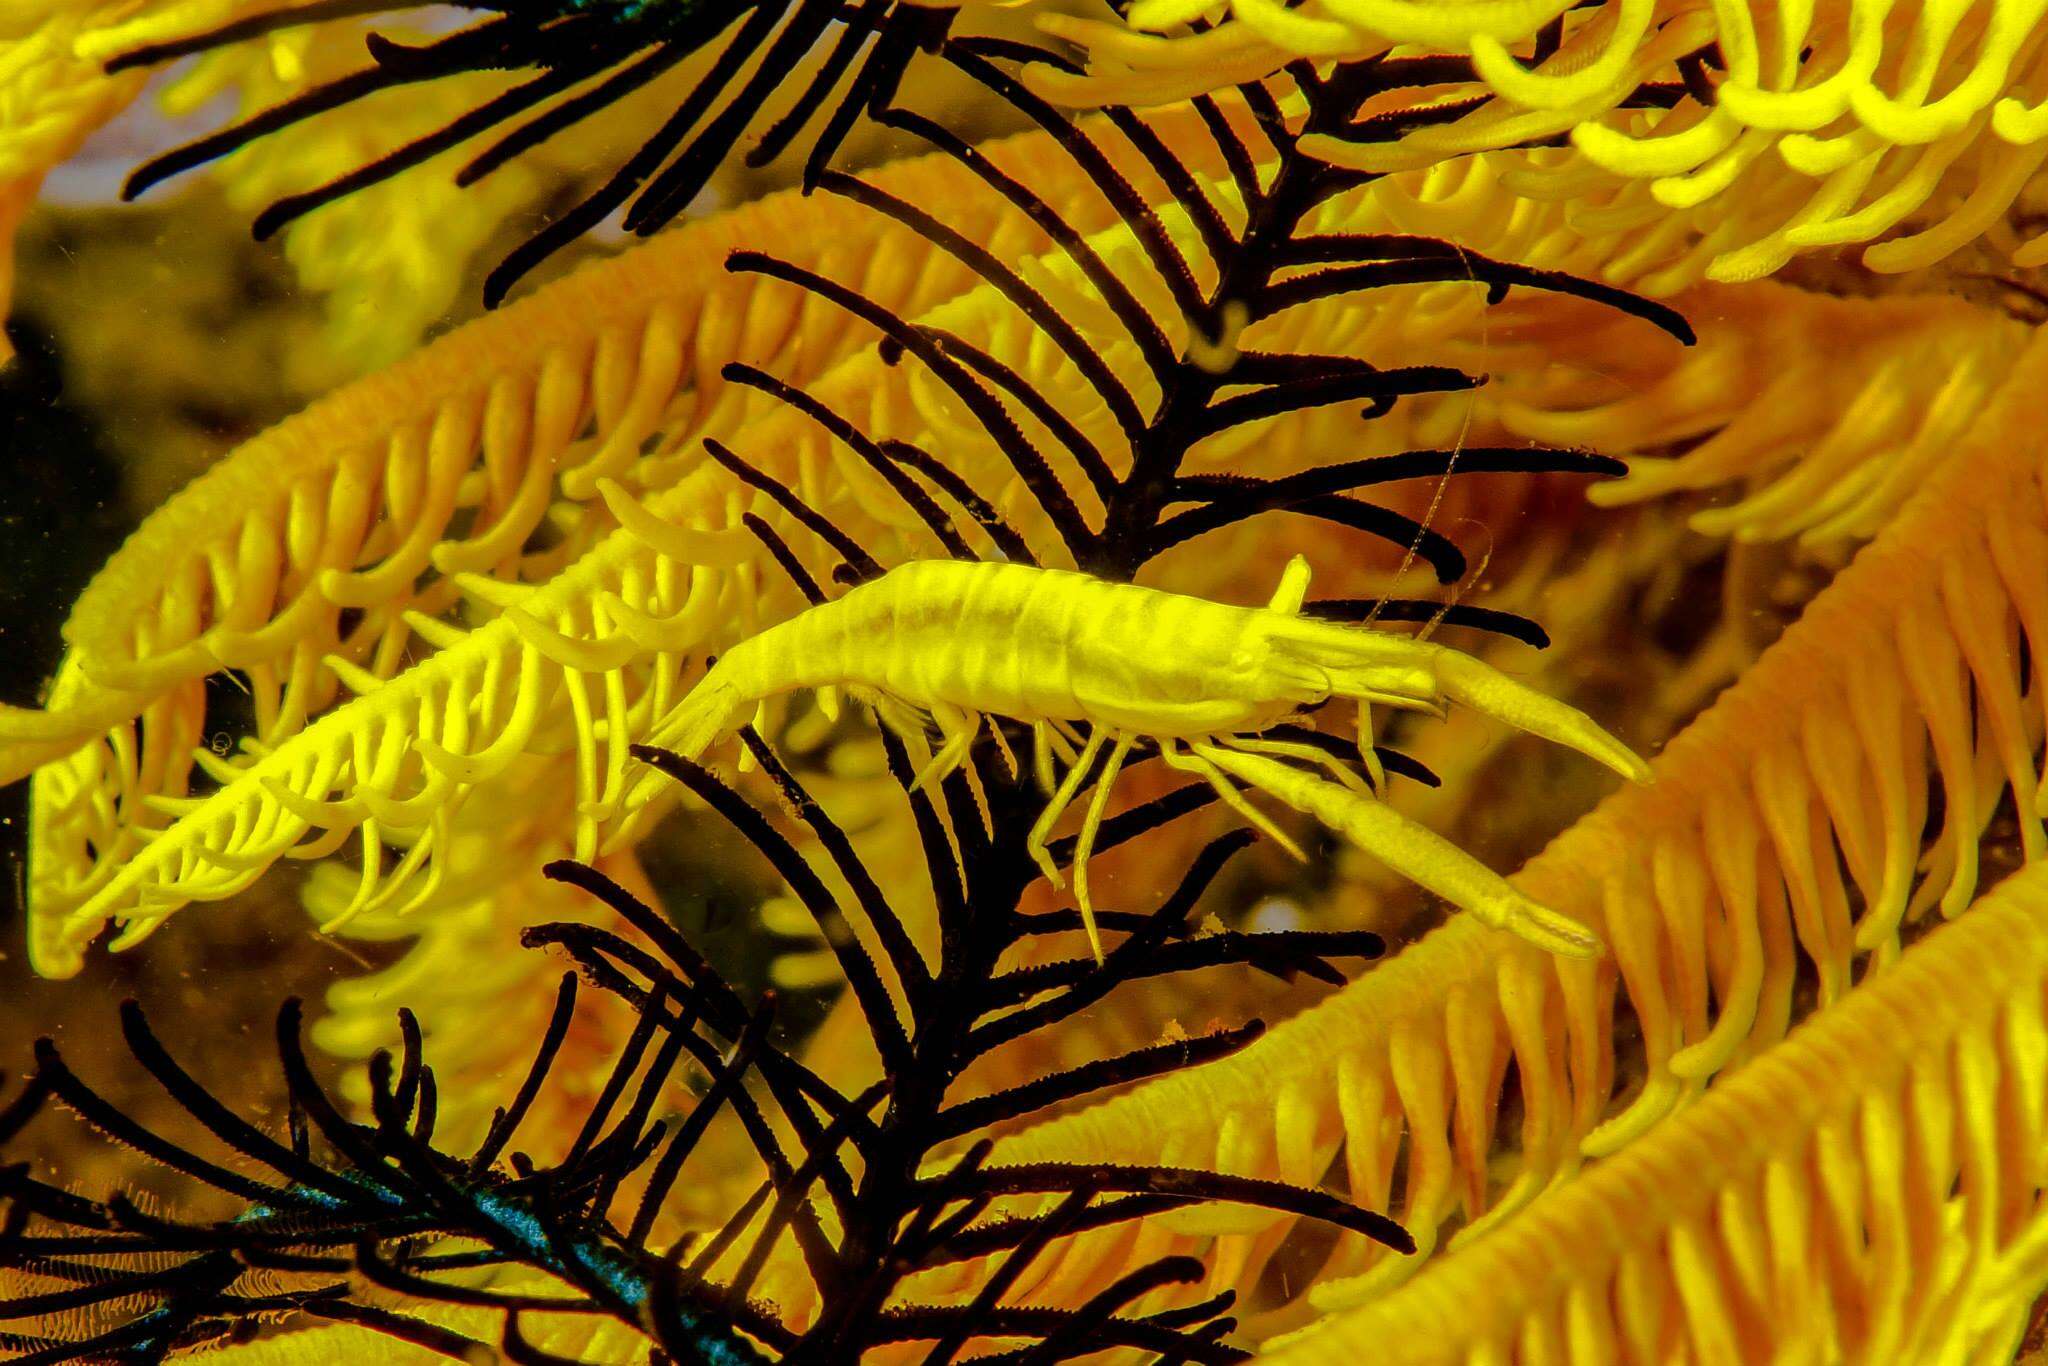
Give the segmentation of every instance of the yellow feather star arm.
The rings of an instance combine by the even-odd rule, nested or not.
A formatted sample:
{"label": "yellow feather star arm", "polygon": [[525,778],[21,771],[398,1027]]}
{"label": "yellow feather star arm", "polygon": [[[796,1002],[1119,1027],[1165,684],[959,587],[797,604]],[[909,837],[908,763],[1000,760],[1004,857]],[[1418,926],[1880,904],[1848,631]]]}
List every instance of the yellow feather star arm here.
{"label": "yellow feather star arm", "polygon": [[[1156,1084],[1005,1143],[1002,1159],[1175,1161],[1314,1184],[1341,1152],[1353,1198],[1398,1216],[1426,1250],[1458,1209],[1482,1228],[1501,1220],[1583,1159],[1624,1148],[1721,1071],[1781,1038],[1793,1013],[1795,976],[1812,971],[1822,1006],[1843,997],[1858,959],[1896,957],[1900,925],[1934,905],[1958,914],[1976,891],[1979,835],[2004,788],[2017,793],[2019,836],[2030,859],[2043,852],[2039,702],[2021,694],[2015,641],[2048,647],[2048,495],[2033,401],[2048,368],[2048,346],[2035,344],[1970,442],[1722,699],[1666,748],[1653,787],[1617,793],[1513,879],[1538,900],[1596,927],[1613,950],[1599,965],[1550,959],[1461,918],[1233,1058]],[[1165,1216],[1146,1250],[1170,1250],[1175,1238],[1225,1234],[1211,1252],[1220,1286],[1252,1273],[1285,1237],[1280,1223],[1203,1214]],[[1422,1263],[1340,1243],[1313,1294],[1331,1305],[1382,1291]],[[1119,1238],[1090,1235],[1031,1275],[1040,1295],[1059,1299],[1117,1268],[1131,1249]],[[1614,1114],[1616,1009],[1624,1003],[1640,1029],[1647,1080]],[[1493,1151],[1503,1110],[1522,1116],[1510,1156]],[[1922,849],[1932,783],[1946,811],[1938,835]]]}
{"label": "yellow feather star arm", "polygon": [[[863,208],[819,198],[798,221],[779,197],[679,231],[449,335],[394,369],[357,383],[249,443],[154,514],[86,590],[65,629],[71,649],[44,710],[0,710],[0,778],[37,769],[37,879],[75,902],[161,822],[144,803],[185,798],[209,673],[233,666],[256,694],[260,746],[282,744],[335,697],[337,656],[383,678],[402,666],[418,620],[405,611],[444,612],[455,594],[449,577],[418,588],[428,573],[543,578],[612,524],[594,486],[607,472],[654,483],[672,479],[701,453],[638,459],[643,443],[660,433],[667,453],[693,435],[732,435],[769,401],[721,378],[726,361],[750,362],[799,382],[828,367],[863,337],[844,315],[777,283],[720,269],[735,244],[771,245],[913,315],[970,280],[967,269]],[[1047,186],[1072,219],[1109,218],[1108,206],[1042,135],[991,146],[992,161]],[[913,200],[960,198],[966,173],[933,156],[876,175],[876,184]],[[1022,253],[1043,239],[985,195],[959,216],[963,227],[996,252]],[[527,541],[549,515],[554,486],[583,501],[556,548],[530,555]],[[810,226],[785,243],[786,228],[801,220]]]}
{"label": "yellow feather star arm", "polygon": [[[688,565],[699,553],[670,546],[663,519],[729,518],[719,474],[702,470],[651,502],[655,516],[614,537],[533,595],[465,637],[449,628],[427,643],[452,646],[387,684],[380,669],[346,675],[367,697],[277,745],[264,744],[244,766],[216,765],[221,793],[176,805],[182,821],[128,859],[107,858],[115,834],[140,839],[133,827],[106,829],[108,782],[72,781],[61,764],[38,776],[35,960],[44,971],[76,969],[78,947],[117,909],[131,919],[123,945],[135,942],[185,900],[228,897],[317,828],[307,852],[332,850],[347,829],[363,826],[366,852],[381,838],[402,837],[410,847],[388,881],[372,869],[352,913],[433,895],[441,826],[466,793],[528,747],[574,750],[583,817],[577,847],[587,854],[631,838],[620,804],[626,745],[676,698],[678,657],[716,623],[730,635],[766,611],[750,580]],[[958,469],[987,471],[976,486],[1004,490],[997,504],[1019,504],[1022,490],[990,440],[920,367],[892,367],[871,351],[835,370],[827,399],[877,436],[941,442]],[[787,412],[771,413],[747,433],[765,466],[822,508],[872,518],[917,527],[867,469],[812,425]],[[1480,290],[1464,285],[1415,292],[1407,308],[1346,301],[1285,318],[1267,331],[1286,348],[1305,336],[1361,349],[1414,345],[1478,325]],[[1107,443],[1116,431],[1075,370],[994,289],[985,287],[927,316],[1017,367]],[[1196,454],[1208,461],[1251,447],[1274,455],[1292,446],[1259,439],[1285,423],[1233,431]],[[1081,298],[1075,269],[1062,256],[1025,271],[1056,302]],[[1145,283],[1141,249],[1121,227],[1104,232],[1098,248],[1135,284]],[[1437,413],[1438,441],[1456,440],[1464,405],[1414,405],[1420,414]],[[1173,336],[1186,328],[1163,309],[1155,276],[1141,296]],[[787,514],[756,498],[760,513],[787,526]],[[1308,424],[1356,421],[1318,409]],[[1430,306],[1440,298],[1463,299],[1461,309]],[[820,482],[826,469],[841,476],[833,488]],[[1104,340],[1105,357],[1115,364],[1117,344]]]}
{"label": "yellow feather star arm", "polygon": [[[1633,220],[1646,244],[1670,228],[1707,249],[1695,265],[1710,278],[1734,282],[1772,273],[1800,250],[1874,241],[1918,216],[1910,234],[1868,249],[1864,264],[1886,273],[1920,268],[1995,228],[2048,153],[2048,18],[2039,0],[1901,5],[1875,0],[1754,8],[1736,1],[1618,0],[1579,10],[1551,3],[1415,5],[1395,0],[1315,0],[1291,8],[1270,0],[1134,5],[1126,26],[1048,15],[1043,27],[1090,50],[1092,68],[1082,76],[1038,67],[1031,78],[1042,91],[1070,103],[1157,102],[1265,74],[1296,56],[1363,55],[1405,45],[1470,56],[1479,81],[1437,88],[1426,103],[1494,96],[1459,116],[1384,142],[1319,134],[1303,145],[1333,162],[1375,172],[1414,170],[1454,157],[1570,134],[1572,151],[1519,158],[1529,194],[1570,204],[1559,226],[1598,232],[1622,219]],[[1716,43],[1723,71],[1688,77],[1689,96],[1670,109],[1620,110],[1618,105],[1645,80],[1678,84],[1684,58]],[[2008,244],[2021,267],[2048,261],[2048,238]],[[1530,40],[1555,21],[1562,36],[1533,68]],[[1204,15],[1223,22],[1194,36],[1166,36],[1160,31]]]}
{"label": "yellow feather star arm", "polygon": [[1679,297],[1679,305],[1699,323],[1700,342],[1672,367],[1651,356],[1631,366],[1610,321],[1591,309],[1552,312],[1513,340],[1552,357],[1554,367],[1508,383],[1497,401],[1504,426],[1534,441],[1627,453],[1689,440],[1691,449],[1672,457],[1631,456],[1628,476],[1590,486],[1589,497],[1600,506],[1619,506],[1677,493],[1740,490],[1739,500],[1692,515],[1693,530],[1748,541],[1865,539],[1877,533],[1930,474],[1964,441],[2025,346],[2030,329],[2015,320],[1949,296],[1913,294],[1870,300],[1833,299],[1764,284],[1752,287],[1700,286]]}
{"label": "yellow feather star arm", "polygon": [[[335,982],[326,993],[327,1012],[310,1030],[314,1043],[336,1058],[355,1063],[400,1044],[394,1013],[402,1006],[412,1011],[433,1054],[442,1099],[439,1123],[448,1125],[448,1147],[459,1149],[480,1141],[501,1098],[503,1077],[518,1076],[549,1017],[563,964],[549,955],[521,948],[520,932],[531,925],[555,922],[595,923],[631,939],[637,936],[591,898],[539,873],[550,854],[500,846],[485,833],[470,833],[471,848],[458,852],[473,867],[495,858],[484,894],[408,919],[363,916],[348,926],[351,939],[416,939],[397,961],[379,971]],[[634,1024],[634,1012],[610,993],[589,991],[579,997],[559,1059],[536,1103],[531,1140],[545,1146],[574,1131]],[[335,863],[318,867],[306,893],[307,910],[317,918],[329,917],[352,895],[351,875]],[[350,1100],[367,1109],[368,1087],[361,1067],[345,1067],[340,1085]],[[629,885],[646,886],[630,854],[607,861],[602,871]],[[520,870],[507,878],[502,864],[516,859]]]}
{"label": "yellow feather star arm", "polygon": [[1362,1352],[1390,1363],[1515,1363],[1705,1361],[1945,1362],[2011,1360],[2048,1272],[2048,875],[2038,864],[2017,873],[1974,905],[1965,919],[1936,929],[1880,973],[1718,1086],[1664,1127],[1433,1264],[1420,1278],[1374,1304],[1328,1318],[1261,1355],[1279,1366],[1356,1362]]}

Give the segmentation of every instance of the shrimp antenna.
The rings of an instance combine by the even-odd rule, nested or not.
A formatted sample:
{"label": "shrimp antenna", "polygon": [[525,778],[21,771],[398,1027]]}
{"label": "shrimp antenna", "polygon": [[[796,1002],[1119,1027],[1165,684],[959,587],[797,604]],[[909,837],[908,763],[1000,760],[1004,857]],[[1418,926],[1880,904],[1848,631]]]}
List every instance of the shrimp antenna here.
{"label": "shrimp antenna", "polygon": [[1487,543],[1481,553],[1477,564],[1467,578],[1451,586],[1440,608],[1427,621],[1416,637],[1420,642],[1429,639],[1457,607],[1466,592],[1483,578],[1494,551],[1493,539],[1484,524],[1472,519],[1466,519],[1466,524],[1477,528],[1486,538]]}
{"label": "shrimp antenna", "polygon": [[[1392,576],[1392,582],[1398,584],[1410,569],[1448,491],[1451,478],[1456,471],[1458,455],[1466,446],[1470,433],[1475,400],[1468,398],[1463,407],[1458,435],[1432,490],[1430,500],[1415,538],[1406,549]],[[1472,283],[1479,282],[1469,254],[1462,244],[1449,243],[1465,271],[1465,278]],[[1491,325],[1490,308],[1484,308],[1480,320],[1480,348],[1483,355],[1489,350]],[[1488,304],[1498,301],[1505,291],[1490,290]],[[1420,636],[1426,639],[1438,620],[1434,617]],[[1373,626],[1379,617],[1370,613],[1361,625]]]}
{"label": "shrimp antenna", "polygon": [[1549,647],[1550,636],[1540,623],[1517,613],[1434,599],[1381,597],[1310,600],[1303,605],[1303,616],[1332,621],[1362,623],[1368,619],[1383,622],[1435,622],[1440,625],[1467,627],[1514,639],[1539,649]]}

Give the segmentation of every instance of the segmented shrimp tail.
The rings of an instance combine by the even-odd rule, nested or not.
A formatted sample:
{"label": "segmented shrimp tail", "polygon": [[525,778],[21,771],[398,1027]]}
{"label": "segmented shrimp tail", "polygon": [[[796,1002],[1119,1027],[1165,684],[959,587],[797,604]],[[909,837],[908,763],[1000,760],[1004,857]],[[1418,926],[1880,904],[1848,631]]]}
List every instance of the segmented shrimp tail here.
{"label": "segmented shrimp tail", "polygon": [[715,667],[677,705],[667,718],[651,735],[648,742],[655,747],[671,751],[693,760],[700,759],[710,747],[737,725],[754,702],[734,681],[721,677]]}
{"label": "segmented shrimp tail", "polygon": [[[739,727],[758,703],[735,681],[716,664],[647,736],[646,745],[697,761],[719,740]],[[598,851],[607,855],[630,847],[664,806],[664,793],[672,793],[673,784],[660,770],[647,766],[628,788],[621,809],[624,816]]]}
{"label": "segmented shrimp tail", "polygon": [[1519,683],[1500,671],[1469,656],[1446,650],[1433,664],[1442,694],[1450,701],[1465,705],[1517,728],[1579,751],[1633,782],[1646,783],[1652,779],[1649,765],[1621,742],[1575,708]]}

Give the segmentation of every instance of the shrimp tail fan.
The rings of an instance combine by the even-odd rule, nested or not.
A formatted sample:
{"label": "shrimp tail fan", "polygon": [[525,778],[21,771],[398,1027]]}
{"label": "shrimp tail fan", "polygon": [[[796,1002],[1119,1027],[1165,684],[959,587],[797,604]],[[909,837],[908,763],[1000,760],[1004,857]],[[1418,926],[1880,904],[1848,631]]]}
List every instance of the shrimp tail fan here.
{"label": "shrimp tail fan", "polygon": [[714,666],[657,730],[650,743],[694,759],[699,758],[723,736],[732,732],[745,717],[748,701],[739,686],[722,670]]}

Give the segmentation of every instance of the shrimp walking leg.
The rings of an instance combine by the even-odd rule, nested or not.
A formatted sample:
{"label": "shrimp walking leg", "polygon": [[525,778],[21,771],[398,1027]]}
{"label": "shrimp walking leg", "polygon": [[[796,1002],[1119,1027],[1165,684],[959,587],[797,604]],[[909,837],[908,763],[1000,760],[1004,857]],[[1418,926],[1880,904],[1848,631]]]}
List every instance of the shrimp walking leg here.
{"label": "shrimp walking leg", "polygon": [[967,756],[969,750],[981,727],[982,717],[979,712],[969,712],[948,704],[939,704],[931,710],[943,736],[943,743],[915,778],[911,790],[918,791],[958,769]]}
{"label": "shrimp walking leg", "polygon": [[1132,744],[1130,735],[1117,733],[1102,774],[1096,783],[1077,842],[1073,860],[1075,896],[1090,943],[1091,951],[1098,962],[1102,961],[1103,954],[1094,916],[1088,881],[1089,860],[1101,826],[1109,795]]}
{"label": "shrimp walking leg", "polygon": [[1356,741],[1359,753],[1366,766],[1368,777],[1375,790],[1384,793],[1387,789],[1387,780],[1385,770],[1376,748],[1376,741],[1370,704],[1362,701],[1356,707]]}
{"label": "shrimp walking leg", "polygon": [[1034,770],[1039,787],[1050,798],[1058,787],[1055,769],[1055,758],[1070,763],[1074,761],[1076,753],[1063,733],[1048,721],[1040,720],[1033,724],[1033,748]]}
{"label": "shrimp walking leg", "polygon": [[1065,883],[1046,847],[1046,841],[1054,825],[1077,794],[1107,737],[1107,728],[1097,727],[1090,734],[1084,746],[1030,831],[1026,843],[1027,850],[1054,888],[1064,887]]}
{"label": "shrimp walking leg", "polygon": [[1231,748],[1253,753],[1273,755],[1300,760],[1318,767],[1361,796],[1368,797],[1375,795],[1375,789],[1363,778],[1327,751],[1299,741],[1271,740],[1236,735],[1222,742]]}
{"label": "shrimp walking leg", "polygon": [[1306,856],[1298,844],[1265,815],[1254,808],[1228,779],[1211,757],[1215,747],[1190,744],[1185,752],[1172,745],[1162,743],[1161,756],[1172,767],[1197,774],[1207,780],[1226,804],[1297,859],[1306,862]]}

